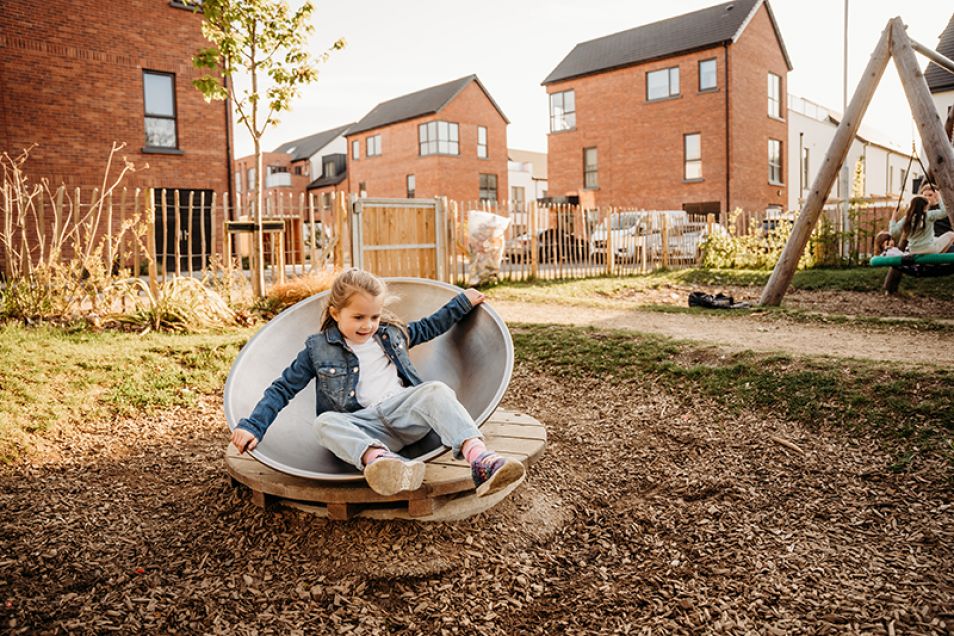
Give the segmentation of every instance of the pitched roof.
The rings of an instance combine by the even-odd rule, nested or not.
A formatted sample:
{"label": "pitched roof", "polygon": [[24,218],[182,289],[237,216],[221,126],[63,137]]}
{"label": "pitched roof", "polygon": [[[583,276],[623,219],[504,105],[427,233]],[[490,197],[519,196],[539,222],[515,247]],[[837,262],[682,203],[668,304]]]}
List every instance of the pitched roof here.
{"label": "pitched roof", "polygon": [[[931,93],[945,92],[950,90],[954,90],[954,74],[933,62],[929,63],[924,72],[924,76],[928,84]],[[954,60],[954,16],[953,14],[947,26],[941,35],[936,51],[945,57]]]}
{"label": "pitched roof", "polygon": [[573,49],[541,84],[546,85],[706,49],[736,41],[761,5],[765,5],[788,69],[793,68],[773,13],[767,0],[733,0],[718,5],[581,43]]}
{"label": "pitched roof", "polygon": [[459,79],[380,103],[348,131],[348,136],[374,129],[432,114],[438,113],[472,82],[476,82],[507,124],[510,122],[477,77],[473,74]]}
{"label": "pitched roof", "polygon": [[339,136],[344,135],[353,124],[349,124],[337,128],[317,133],[313,135],[288,142],[283,144],[273,151],[277,153],[285,153],[292,154],[291,162],[309,159]]}

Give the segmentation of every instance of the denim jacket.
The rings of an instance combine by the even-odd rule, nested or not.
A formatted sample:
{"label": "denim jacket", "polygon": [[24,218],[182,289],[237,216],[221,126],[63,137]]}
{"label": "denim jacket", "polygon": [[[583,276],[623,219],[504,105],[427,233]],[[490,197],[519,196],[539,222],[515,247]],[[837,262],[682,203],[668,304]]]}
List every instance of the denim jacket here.
{"label": "denim jacket", "polygon": [[[359,375],[358,358],[347,344],[336,324],[308,337],[304,348],[295,359],[267,389],[249,417],[241,419],[236,428],[249,431],[260,441],[278,414],[311,380],[315,379],[316,401],[316,416],[326,411],[353,412],[364,408],[355,398]],[[409,324],[407,336],[397,325],[382,323],[373,337],[381,344],[386,354],[395,366],[405,386],[421,385],[422,381],[412,364],[408,352],[410,348],[433,339],[443,334],[472,310],[473,306],[463,292],[430,316]]]}

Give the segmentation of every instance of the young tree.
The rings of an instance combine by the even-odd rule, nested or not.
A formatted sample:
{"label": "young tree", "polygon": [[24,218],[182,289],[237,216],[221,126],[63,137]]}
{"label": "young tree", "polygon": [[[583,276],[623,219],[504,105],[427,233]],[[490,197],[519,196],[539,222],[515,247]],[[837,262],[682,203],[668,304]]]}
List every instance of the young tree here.
{"label": "young tree", "polygon": [[[264,202],[264,176],[261,139],[267,127],[279,123],[278,114],[291,109],[291,101],[300,96],[300,87],[318,79],[317,61],[326,61],[332,51],[345,48],[345,39],[339,39],[316,60],[306,50],[307,38],[314,30],[309,20],[315,8],[310,1],[305,1],[299,9],[294,11],[283,0],[186,0],[204,14],[203,33],[213,46],[199,50],[193,59],[194,66],[212,71],[193,83],[204,95],[206,100],[230,99],[237,113],[239,122],[245,125],[254,142],[256,194],[254,221],[260,227]],[[262,232],[257,230],[253,249],[252,278],[253,293],[258,297],[265,294]],[[249,86],[239,93],[232,76],[243,71],[247,74]]]}

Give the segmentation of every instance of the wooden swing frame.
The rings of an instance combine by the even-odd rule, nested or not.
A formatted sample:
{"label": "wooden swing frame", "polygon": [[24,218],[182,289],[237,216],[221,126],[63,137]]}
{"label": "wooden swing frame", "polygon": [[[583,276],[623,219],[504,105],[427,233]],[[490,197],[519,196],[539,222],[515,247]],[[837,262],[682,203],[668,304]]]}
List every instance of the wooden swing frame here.
{"label": "wooden swing frame", "polygon": [[[790,236],[763,292],[760,301],[761,305],[778,306],[788,288],[840,169],[846,159],[863,117],[890,59],[894,60],[938,189],[944,202],[954,202],[954,151],[932,100],[927,83],[917,63],[915,51],[922,53],[941,66],[954,73],[954,62],[911,40],[900,17],[895,17],[889,21],[869,61],[868,65],[840,123]],[[902,274],[891,269],[885,283],[887,289],[894,273],[894,290]],[[948,215],[954,225],[954,205],[948,205]]]}

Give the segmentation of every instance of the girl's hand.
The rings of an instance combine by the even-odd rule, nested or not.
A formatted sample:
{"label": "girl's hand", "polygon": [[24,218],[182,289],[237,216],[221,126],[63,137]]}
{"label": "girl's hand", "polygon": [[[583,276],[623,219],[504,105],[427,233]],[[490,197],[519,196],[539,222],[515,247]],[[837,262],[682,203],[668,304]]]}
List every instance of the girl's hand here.
{"label": "girl's hand", "polygon": [[257,446],[258,440],[252,433],[243,429],[237,429],[232,433],[231,440],[232,444],[237,448],[240,454],[244,453],[246,450],[251,451]]}
{"label": "girl's hand", "polygon": [[465,295],[474,307],[482,303],[486,299],[486,295],[480,292],[474,288],[470,288],[464,291]]}

